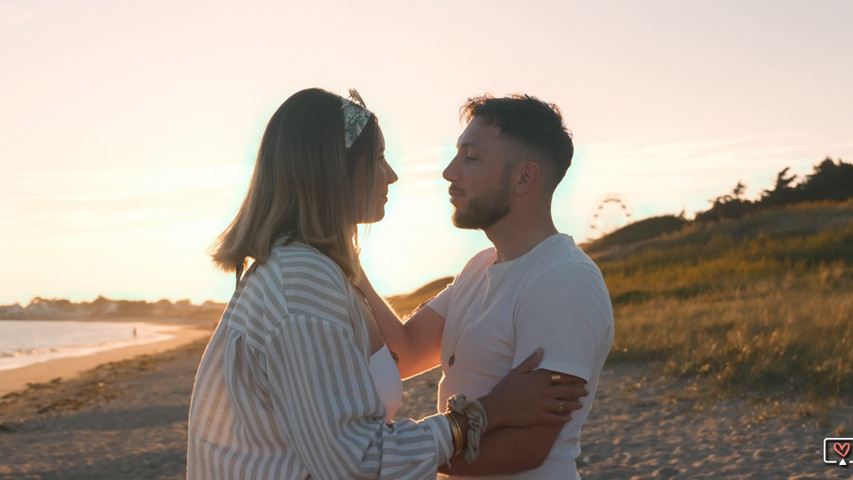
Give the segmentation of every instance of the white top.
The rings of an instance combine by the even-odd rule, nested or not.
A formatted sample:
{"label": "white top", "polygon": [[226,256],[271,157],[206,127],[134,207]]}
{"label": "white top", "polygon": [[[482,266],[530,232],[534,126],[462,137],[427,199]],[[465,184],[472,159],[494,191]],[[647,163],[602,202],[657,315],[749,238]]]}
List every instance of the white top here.
{"label": "white top", "polygon": [[192,480],[241,479],[432,479],[454,450],[448,420],[440,414],[416,422],[406,418],[387,425],[387,410],[375,387],[369,368],[369,334],[359,299],[341,270],[331,259],[305,244],[275,245],[267,262],[254,265],[244,275],[206,349],[196,377],[189,412],[187,479]]}
{"label": "white top", "polygon": [[402,395],[403,391],[401,377],[396,363],[393,358],[386,344],[385,344],[370,357],[369,364],[369,369],[378,394],[386,410],[386,422],[391,422],[395,414],[402,404]]}
{"label": "white top", "polygon": [[573,420],[564,427],[543,465],[536,469],[516,475],[493,477],[503,479],[578,479],[575,460],[580,454],[581,427],[591,408],[600,372],[613,342],[613,315],[609,295],[599,269],[568,235],[556,234],[547,238],[526,254],[512,261],[496,264],[495,250],[491,248],[477,254],[447,288],[427,304],[445,319],[441,350],[443,377],[439,385],[438,408],[442,410],[449,396],[459,392],[474,398],[487,394],[502,377],[540,347],[544,348],[544,357],[538,368],[570,374],[585,379],[590,395],[582,400],[584,408],[572,413]]}

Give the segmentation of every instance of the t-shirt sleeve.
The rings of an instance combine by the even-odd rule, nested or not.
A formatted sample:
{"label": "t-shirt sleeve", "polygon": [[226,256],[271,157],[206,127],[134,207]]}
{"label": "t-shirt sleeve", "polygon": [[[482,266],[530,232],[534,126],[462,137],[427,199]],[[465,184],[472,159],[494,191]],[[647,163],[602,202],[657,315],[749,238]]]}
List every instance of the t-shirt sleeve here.
{"label": "t-shirt sleeve", "polygon": [[516,348],[513,364],[518,365],[539,347],[544,348],[544,358],[537,368],[551,370],[576,376],[589,381],[601,349],[606,348],[611,328],[609,323],[610,299],[599,272],[584,266],[571,267],[566,264],[558,264],[551,267],[529,284],[521,299],[515,316]]}
{"label": "t-shirt sleeve", "polygon": [[437,313],[443,318],[447,318],[451,297],[452,299],[452,291],[454,286],[453,282],[444,288],[441,292],[426,302],[425,306],[429,307]]}

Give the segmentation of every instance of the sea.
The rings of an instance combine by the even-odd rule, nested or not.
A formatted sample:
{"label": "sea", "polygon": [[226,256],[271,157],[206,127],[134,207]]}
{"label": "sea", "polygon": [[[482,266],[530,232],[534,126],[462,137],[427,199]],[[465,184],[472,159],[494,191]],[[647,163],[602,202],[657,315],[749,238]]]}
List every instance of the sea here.
{"label": "sea", "polygon": [[157,342],[170,339],[179,327],[138,322],[78,321],[54,320],[0,320],[0,371],[13,369],[54,359],[83,356],[123,347]]}

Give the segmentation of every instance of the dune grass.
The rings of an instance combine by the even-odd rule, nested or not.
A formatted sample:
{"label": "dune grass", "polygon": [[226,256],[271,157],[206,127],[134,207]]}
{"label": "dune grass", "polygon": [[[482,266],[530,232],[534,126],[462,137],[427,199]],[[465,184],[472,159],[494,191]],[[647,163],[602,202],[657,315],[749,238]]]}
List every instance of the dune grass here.
{"label": "dune grass", "polygon": [[608,361],[654,361],[668,374],[683,377],[709,378],[717,393],[793,394],[811,399],[853,399],[853,202],[841,204],[808,204],[770,211],[735,221],[687,226],[679,232],[646,241],[644,245],[599,261],[613,300],[616,323],[615,343]]}
{"label": "dune grass", "polygon": [[657,298],[646,302],[618,305],[614,308],[618,330],[609,361],[658,361],[666,373],[676,376],[709,378],[718,393],[792,393],[815,399],[853,398],[853,281],[835,272],[829,274],[831,283],[819,275],[814,278],[788,278],[780,283],[762,282],[736,290],[703,294],[689,299]]}

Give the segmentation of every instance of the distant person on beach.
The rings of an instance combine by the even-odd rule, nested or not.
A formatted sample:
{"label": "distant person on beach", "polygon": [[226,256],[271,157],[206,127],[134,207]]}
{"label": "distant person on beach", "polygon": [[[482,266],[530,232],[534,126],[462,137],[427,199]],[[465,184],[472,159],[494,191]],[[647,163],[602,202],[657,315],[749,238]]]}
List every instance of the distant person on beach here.
{"label": "distant person on beach", "polygon": [[[599,269],[569,236],[558,232],[551,218],[552,194],[570,166],[574,146],[557,107],[523,94],[504,98],[482,97],[470,99],[461,112],[468,123],[457,144],[457,153],[443,173],[454,206],[453,223],[459,228],[483,230],[494,246],[474,256],[446,289],[402,323],[363,278],[360,284],[372,306],[387,344],[399,355],[399,368],[405,378],[440,364],[444,374],[438,388],[439,407],[460,391],[477,397],[491,390],[511,368],[521,364],[532,348],[544,346],[544,358],[538,366],[558,383],[576,382],[585,384],[591,393],[570,423],[533,426],[523,429],[499,429],[482,439],[482,455],[472,464],[456,459],[439,470],[455,479],[468,475],[496,474],[509,470],[528,471],[499,479],[579,479],[575,461],[580,454],[581,426],[589,414],[599,375],[612,344],[614,321],[609,295]],[[564,412],[565,402],[556,399],[555,412]]]}
{"label": "distant person on beach", "polygon": [[[214,262],[223,269],[237,272],[238,286],[205,351],[196,376],[189,413],[187,479],[342,479],[361,478],[416,479],[435,478],[439,466],[460,453],[472,458],[490,454],[486,439],[503,428],[536,425],[561,426],[570,419],[569,412],[582,407],[579,397],[587,393],[582,386],[553,382],[550,374],[534,370],[543,354],[534,342],[527,345],[526,359],[515,369],[506,369],[492,388],[451,398],[455,409],[419,420],[392,418],[402,399],[401,376],[357,284],[362,271],[358,261],[357,224],[382,220],[389,186],[398,178],[384,158],[384,139],[376,118],[354,90],[347,99],[317,88],[296,93],[282,104],[267,124],[246,198],[232,223],[219,237],[213,251]],[[241,274],[251,257],[252,265]]]}

